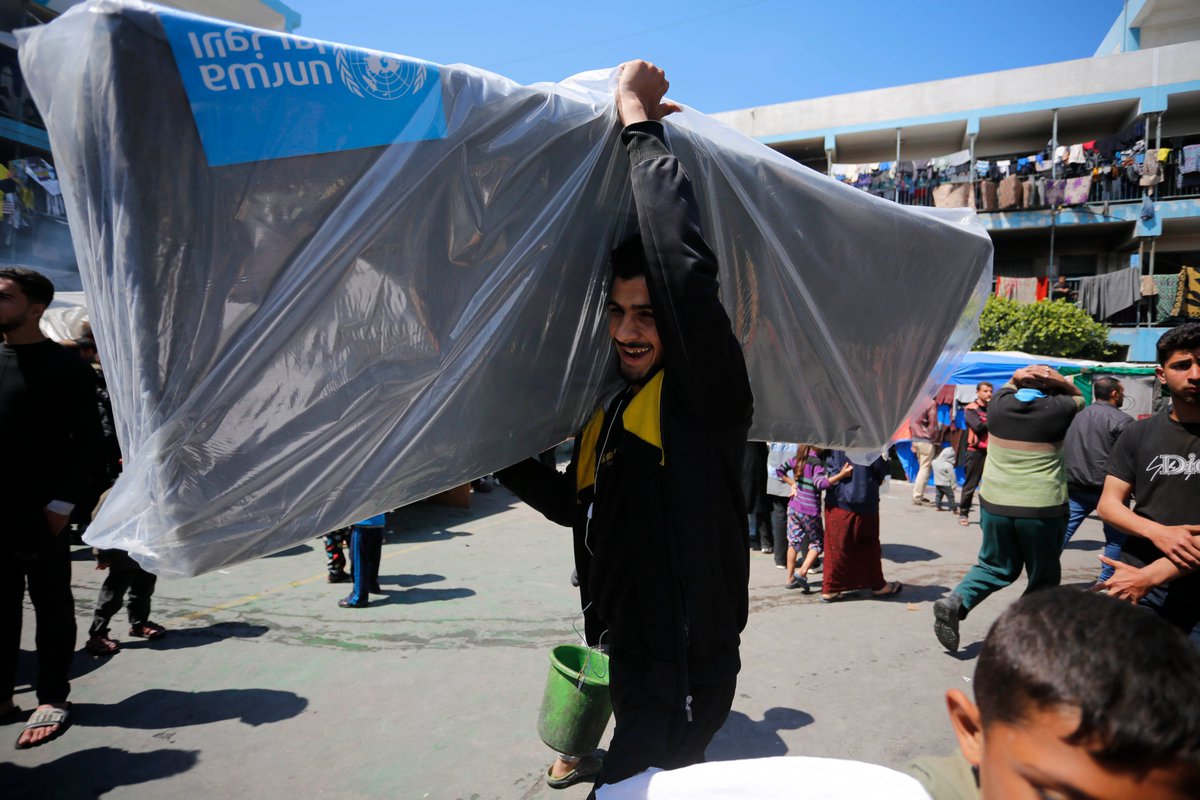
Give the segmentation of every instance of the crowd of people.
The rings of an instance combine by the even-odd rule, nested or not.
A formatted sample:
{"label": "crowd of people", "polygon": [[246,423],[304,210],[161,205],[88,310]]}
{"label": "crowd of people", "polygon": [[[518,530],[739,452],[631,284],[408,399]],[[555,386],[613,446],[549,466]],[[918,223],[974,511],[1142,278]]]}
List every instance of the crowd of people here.
{"label": "crowd of people", "polygon": [[949,595],[934,602],[934,629],[939,642],[951,652],[959,647],[959,625],[983,599],[1028,573],[1027,592],[1058,585],[1061,577],[1060,556],[1070,538],[1091,510],[1098,510],[1105,529],[1104,563],[1093,588],[1153,609],[1187,635],[1196,636],[1200,615],[1200,538],[1200,500],[1194,479],[1200,472],[1200,324],[1188,323],[1169,330],[1157,342],[1157,378],[1172,402],[1169,409],[1136,421],[1120,411],[1124,390],[1116,378],[1100,378],[1093,386],[1093,403],[1086,407],[1076,384],[1044,364],[1021,368],[986,404],[987,451],[980,490],[982,540],[977,561]]}
{"label": "crowd of people", "polygon": [[776,567],[785,570],[784,586],[810,593],[809,575],[822,570],[821,601],[829,603],[853,597],[867,589],[872,597],[883,598],[900,594],[904,584],[883,578],[879,516],[879,490],[888,472],[882,456],[864,464],[854,464],[844,451],[823,449],[810,445],[773,442],[766,445],[750,442],[746,448],[742,471],[742,492],[748,509],[771,508],[748,513],[749,547],[774,556]]}

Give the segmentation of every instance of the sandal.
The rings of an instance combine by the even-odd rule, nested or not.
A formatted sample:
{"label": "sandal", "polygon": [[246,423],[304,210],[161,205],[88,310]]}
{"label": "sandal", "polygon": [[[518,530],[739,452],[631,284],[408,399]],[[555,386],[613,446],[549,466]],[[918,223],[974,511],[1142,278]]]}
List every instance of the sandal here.
{"label": "sandal", "polygon": [[546,771],[546,782],[549,787],[555,789],[563,789],[580,782],[592,780],[598,775],[601,765],[601,761],[591,754],[582,757],[573,769],[564,775],[556,778],[551,775],[550,771],[553,765]]}
{"label": "sandal", "polygon": [[850,590],[848,591],[838,592],[831,595],[826,595],[822,594],[821,599],[821,603],[832,603],[848,599],[854,598],[859,596],[859,590]]}
{"label": "sandal", "polygon": [[109,638],[107,628],[89,637],[84,649],[89,653],[96,656],[110,656],[119,652],[120,648],[119,642]]}
{"label": "sandal", "polygon": [[969,522],[968,518],[964,516],[960,516],[959,521],[960,526],[969,526]]}
{"label": "sandal", "polygon": [[166,635],[166,630],[161,626],[149,621],[130,627],[129,635],[138,638],[145,638],[149,640],[153,640],[161,638]]}
{"label": "sandal", "polygon": [[897,595],[904,589],[903,584],[899,581],[893,581],[888,583],[880,590],[876,591],[872,591],[872,596],[876,598],[883,598]]}
{"label": "sandal", "polygon": [[[24,727],[15,744],[15,749],[28,749],[51,741],[64,733],[67,727],[68,709],[53,708],[39,709],[34,712]],[[39,728],[55,727],[59,727],[51,735],[35,743],[20,744],[20,737],[24,732]]]}

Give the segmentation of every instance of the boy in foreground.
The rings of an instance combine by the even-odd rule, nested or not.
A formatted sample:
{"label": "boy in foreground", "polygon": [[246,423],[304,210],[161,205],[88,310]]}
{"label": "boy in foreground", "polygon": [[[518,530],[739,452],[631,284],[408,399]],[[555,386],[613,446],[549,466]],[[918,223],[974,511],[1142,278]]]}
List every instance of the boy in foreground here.
{"label": "boy in foreground", "polygon": [[1032,593],[1011,606],[992,627],[980,653],[974,679],[975,703],[957,688],[946,693],[948,712],[961,752],[951,757],[918,759],[905,774],[876,765],[838,759],[791,757],[707,763],[669,772],[651,770],[597,791],[597,800],[687,800],[732,797],[748,800],[815,797],[832,800],[884,797],[894,800],[1179,800],[1200,797],[1200,655],[1176,629],[1149,612],[1101,595],[1060,587]]}
{"label": "boy in foreground", "polygon": [[947,691],[947,707],[962,754],[944,759],[920,759],[909,768],[935,800],[1029,800],[1087,798],[1091,800],[1177,800],[1200,797],[1200,656],[1184,636],[1153,614],[1107,597],[1056,587],[1028,595],[1009,608],[993,625],[981,650],[974,678],[974,704],[958,689]]}

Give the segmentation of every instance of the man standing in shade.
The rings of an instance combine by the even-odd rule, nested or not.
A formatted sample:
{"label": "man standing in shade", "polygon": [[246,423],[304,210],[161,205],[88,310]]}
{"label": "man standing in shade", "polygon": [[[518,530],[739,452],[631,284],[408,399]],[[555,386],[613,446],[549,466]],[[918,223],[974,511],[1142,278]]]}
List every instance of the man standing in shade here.
{"label": "man standing in shade", "polygon": [[36,615],[37,685],[38,706],[16,742],[18,749],[40,745],[62,733],[68,716],[69,670],[75,646],[76,628],[69,545],[64,531],[75,505],[89,495],[91,474],[99,458],[100,427],[95,378],[89,365],[41,333],[38,322],[55,295],[53,284],[38,272],[21,268],[0,268],[0,429],[0,505],[4,510],[1,520],[7,552],[0,560],[0,714],[16,711],[12,699],[20,642],[26,586]]}
{"label": "man standing in shade", "polygon": [[588,624],[588,643],[597,646],[600,629],[609,648],[615,730],[596,785],[620,781],[651,767],[671,769],[702,761],[707,745],[728,716],[740,667],[740,637],[748,612],[747,516],[739,478],[752,411],[752,397],[742,351],[718,297],[717,260],[701,234],[698,209],[688,175],[667,146],[662,117],[680,109],[662,100],[668,86],[662,71],[643,61],[622,65],[616,97],[641,235],[618,246],[612,254],[613,277],[608,305],[609,331],[625,387],[598,410],[577,436],[569,471],[562,475],[531,458],[498,474],[503,483],[553,521],[573,527],[581,601],[587,613],[595,612],[599,625]]}
{"label": "man standing in shade", "polygon": [[[1064,441],[1064,448],[1068,487],[1070,514],[1063,544],[1069,541],[1085,519],[1098,506],[1107,472],[1107,461],[1114,445],[1125,428],[1133,421],[1130,416],[1119,410],[1124,400],[1124,390],[1120,381],[1110,377],[1101,377],[1093,382],[1093,403],[1075,417]],[[1105,540],[1104,555],[1111,559],[1119,559],[1126,535],[1104,522],[1103,529]],[[1104,564],[1099,575],[1100,582],[1112,576],[1112,568]]]}
{"label": "man standing in shade", "polygon": [[1066,477],[1063,459],[1063,441],[1072,420],[1084,404],[1077,386],[1047,365],[1035,365],[1017,370],[1010,381],[997,392],[989,407],[989,444],[980,497],[983,535],[977,562],[949,595],[934,602],[935,634],[939,642],[952,653],[959,648],[959,622],[990,594],[1013,583],[1024,569],[1028,574],[1027,592],[1060,584],[1060,558],[1068,511]]}

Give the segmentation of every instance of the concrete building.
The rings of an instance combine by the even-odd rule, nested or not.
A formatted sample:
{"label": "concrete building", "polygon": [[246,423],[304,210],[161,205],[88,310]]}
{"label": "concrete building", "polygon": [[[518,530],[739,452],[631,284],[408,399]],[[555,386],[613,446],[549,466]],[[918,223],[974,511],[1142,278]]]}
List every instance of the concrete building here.
{"label": "concrete building", "polygon": [[[943,165],[958,161],[956,179],[970,182],[968,203],[973,201],[994,241],[996,276],[1014,278],[1067,276],[1073,282],[1134,267],[1144,275],[1171,276],[1185,265],[1200,266],[1200,184],[1179,170],[1184,147],[1200,143],[1200,4],[1192,0],[1129,0],[1092,58],[733,111],[715,117],[816,170],[853,179],[862,188],[903,203],[934,205],[934,189],[946,176],[944,171],[920,186],[924,160]],[[1046,202],[1045,198],[1000,209],[985,184],[996,181],[998,163],[1015,173],[1019,162],[1026,173],[1020,181],[1093,175],[1083,202]],[[1162,317],[1151,300],[1105,320],[1114,326],[1113,340],[1130,346],[1129,358],[1151,360]],[[1160,181],[1144,187],[1138,178],[1147,152],[1155,160],[1160,150],[1171,150],[1159,164]],[[1106,171],[1096,145],[1113,147],[1115,136],[1124,155]],[[1153,217],[1142,219],[1147,194],[1152,202]],[[1071,163],[1082,152],[1085,163]]]}
{"label": "concrete building", "polygon": [[[57,187],[49,141],[43,122],[24,85],[17,58],[17,44],[13,29],[48,23],[81,0],[0,0],[0,195],[5,199],[0,219],[0,261],[38,268],[50,276],[61,290],[79,290],[79,279],[65,213]],[[265,29],[290,32],[300,25],[300,15],[279,0],[155,0],[158,4]]]}

